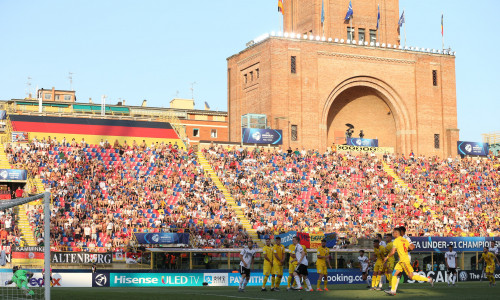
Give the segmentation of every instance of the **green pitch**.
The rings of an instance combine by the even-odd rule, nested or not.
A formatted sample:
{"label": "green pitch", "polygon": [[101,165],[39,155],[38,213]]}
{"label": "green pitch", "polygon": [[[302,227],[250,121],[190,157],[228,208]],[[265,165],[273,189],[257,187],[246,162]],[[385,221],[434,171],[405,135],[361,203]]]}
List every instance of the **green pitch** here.
{"label": "green pitch", "polygon": [[259,287],[248,287],[244,293],[239,293],[236,287],[179,287],[157,288],[52,288],[52,300],[59,300],[99,299],[108,300],[119,300],[132,299],[136,300],[157,299],[202,300],[230,299],[255,300],[274,299],[278,300],[321,299],[386,299],[390,298],[397,299],[479,299],[483,300],[490,299],[500,299],[500,286],[490,288],[487,281],[470,283],[460,283],[454,288],[442,283],[438,284],[433,288],[426,284],[401,284],[397,295],[393,297],[387,295],[381,291],[372,291],[365,289],[366,285],[330,285],[330,292],[324,292],[286,291],[286,287],[279,292],[261,292]]}

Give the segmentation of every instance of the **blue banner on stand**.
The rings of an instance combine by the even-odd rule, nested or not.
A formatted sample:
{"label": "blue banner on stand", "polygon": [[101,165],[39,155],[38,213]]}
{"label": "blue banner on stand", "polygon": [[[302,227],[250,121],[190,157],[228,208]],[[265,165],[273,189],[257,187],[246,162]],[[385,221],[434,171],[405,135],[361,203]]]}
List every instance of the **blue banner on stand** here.
{"label": "blue banner on stand", "polygon": [[415,244],[415,252],[443,252],[448,251],[448,246],[452,244],[454,250],[460,252],[469,251],[474,252],[479,251],[483,251],[484,246],[489,248],[494,246],[494,241],[500,241],[500,237],[411,237],[411,241]]}
{"label": "blue banner on stand", "polygon": [[27,172],[26,170],[16,169],[0,169],[0,181],[26,181],[27,179]]}
{"label": "blue banner on stand", "polygon": [[325,234],[326,246],[328,248],[332,248],[336,245],[337,241],[337,238],[336,233],[327,233]]}
{"label": "blue banner on stand", "polygon": [[282,145],[283,142],[282,137],[282,130],[267,129],[247,128],[242,128],[242,143],[257,144],[263,144]]}
{"label": "blue banner on stand", "polygon": [[295,231],[291,231],[286,233],[278,235],[281,239],[281,244],[282,244],[286,247],[287,247],[293,243],[292,239],[297,235],[297,232]]}
{"label": "blue banner on stand", "polygon": [[189,233],[135,233],[136,238],[139,244],[184,244],[189,245]]}
{"label": "blue banner on stand", "polygon": [[370,139],[352,138],[347,138],[346,140],[346,144],[349,145],[355,146],[374,147],[378,147],[378,139]]}
{"label": "blue banner on stand", "polygon": [[469,142],[463,141],[459,141],[457,142],[458,154],[461,155],[484,156],[488,156],[489,147],[488,143]]}

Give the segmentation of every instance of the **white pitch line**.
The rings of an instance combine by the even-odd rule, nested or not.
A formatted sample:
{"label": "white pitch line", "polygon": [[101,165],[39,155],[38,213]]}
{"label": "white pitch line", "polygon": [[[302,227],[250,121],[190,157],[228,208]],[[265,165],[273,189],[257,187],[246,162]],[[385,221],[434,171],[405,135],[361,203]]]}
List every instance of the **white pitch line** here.
{"label": "white pitch line", "polygon": [[[229,298],[246,299],[263,300],[279,300],[277,299],[267,298],[263,298],[247,297],[233,296],[229,295],[211,294],[203,293],[203,295],[212,296],[222,297]],[[199,295],[201,294],[197,294],[189,293],[192,295]]]}

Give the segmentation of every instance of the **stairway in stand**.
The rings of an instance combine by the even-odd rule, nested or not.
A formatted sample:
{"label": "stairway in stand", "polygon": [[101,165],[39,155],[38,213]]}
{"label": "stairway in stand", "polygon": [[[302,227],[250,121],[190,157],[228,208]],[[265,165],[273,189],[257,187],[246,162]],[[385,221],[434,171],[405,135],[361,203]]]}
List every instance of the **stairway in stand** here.
{"label": "stairway in stand", "polygon": [[0,144],[0,169],[11,169],[11,165],[10,164],[8,161],[7,155],[6,155],[4,146],[1,142]]}
{"label": "stairway in stand", "polygon": [[394,170],[391,166],[383,162],[383,167],[385,172],[389,175],[395,179],[396,183],[402,187],[404,189],[405,189],[415,197],[416,201],[417,202],[413,205],[417,208],[421,207],[424,212],[430,211],[432,216],[432,217],[436,217],[436,215],[435,211],[430,208],[425,200],[417,194],[417,191],[409,187],[407,183],[399,177],[399,176]]}
{"label": "stairway in stand", "polygon": [[27,246],[37,246],[37,244],[34,237],[34,233],[32,228],[29,222],[26,212],[26,205],[21,205],[17,207],[18,219],[18,225],[17,225],[21,234],[22,240],[24,240],[27,244]]}
{"label": "stairway in stand", "polygon": [[245,230],[251,238],[258,246],[262,248],[264,244],[259,238],[255,229],[253,229],[249,221],[245,216],[240,206],[234,200],[230,193],[219,179],[219,178],[209,163],[205,158],[202,152],[198,151],[197,153],[198,159],[205,172],[209,175],[219,190],[223,192],[226,200],[226,203],[230,205],[236,213],[237,217]]}
{"label": "stairway in stand", "polygon": [[[18,216],[18,222],[17,226],[19,229],[22,238],[27,244],[27,246],[36,246],[37,244],[34,237],[34,232],[31,226],[30,226],[28,218],[26,214],[26,210],[27,204],[21,205],[15,208],[15,210]],[[0,143],[0,169],[10,169],[12,168],[8,160],[5,150],[4,145]]]}

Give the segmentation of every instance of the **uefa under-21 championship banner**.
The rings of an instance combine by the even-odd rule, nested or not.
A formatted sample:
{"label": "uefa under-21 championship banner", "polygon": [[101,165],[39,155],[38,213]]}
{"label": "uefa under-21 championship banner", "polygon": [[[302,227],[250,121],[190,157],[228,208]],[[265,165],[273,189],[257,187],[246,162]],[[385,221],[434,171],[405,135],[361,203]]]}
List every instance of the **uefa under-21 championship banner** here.
{"label": "uefa under-21 championship banner", "polygon": [[458,154],[462,155],[483,156],[487,156],[488,154],[489,148],[489,144],[487,143],[470,142],[462,141],[457,141]]}
{"label": "uefa under-21 championship banner", "polygon": [[352,138],[346,138],[346,144],[349,145],[355,146],[372,147],[378,147],[378,139],[370,139]]}
{"label": "uefa under-21 championship banner", "polygon": [[0,180],[5,181],[15,181],[13,180],[26,181],[27,179],[27,172],[26,170],[16,169],[0,169]]}
{"label": "uefa under-21 championship banner", "polygon": [[263,144],[282,145],[283,142],[282,137],[282,130],[267,129],[247,128],[242,128],[242,143],[255,144]]}
{"label": "uefa under-21 championship banner", "polygon": [[412,242],[415,244],[415,252],[443,252],[448,251],[449,244],[452,244],[455,251],[460,252],[469,251],[473,252],[478,251],[482,251],[484,247],[492,247],[494,241],[500,241],[500,237],[411,237]]}
{"label": "uefa under-21 championship banner", "polygon": [[300,239],[300,244],[307,248],[311,248],[315,249],[319,248],[322,239],[326,239],[326,247],[331,248],[335,246],[337,241],[336,233],[317,234],[301,233],[297,233],[296,231],[291,231],[286,233],[278,235],[281,239],[281,243],[286,247],[287,247],[293,243],[292,240],[294,236],[298,236]]}
{"label": "uefa under-21 championship banner", "polygon": [[135,233],[135,236],[139,244],[184,244],[189,245],[189,233]]}

